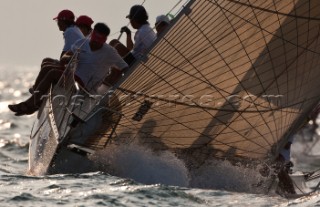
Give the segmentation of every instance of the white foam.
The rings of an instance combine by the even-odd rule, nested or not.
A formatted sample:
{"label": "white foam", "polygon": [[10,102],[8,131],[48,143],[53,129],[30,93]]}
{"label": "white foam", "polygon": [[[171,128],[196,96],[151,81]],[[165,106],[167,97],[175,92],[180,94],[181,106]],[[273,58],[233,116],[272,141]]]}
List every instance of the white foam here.
{"label": "white foam", "polygon": [[129,178],[141,183],[148,184],[161,184],[197,188],[220,189],[243,192],[250,192],[257,193],[257,187],[262,191],[266,190],[257,186],[258,183],[265,180],[257,170],[241,166],[235,166],[227,161],[223,161],[213,160],[197,169],[190,169],[190,171],[185,167],[184,162],[180,160],[170,152],[155,153],[145,147],[134,144],[132,145],[107,147],[106,149],[95,154],[95,156],[91,158],[95,161],[101,170],[115,176]]}
{"label": "white foam", "polygon": [[93,158],[98,164],[100,168],[102,167],[104,171],[116,176],[129,178],[141,183],[148,184],[162,184],[186,187],[189,183],[188,171],[182,161],[178,159],[170,152],[165,152],[158,154],[153,153],[152,151],[142,146],[131,144],[133,145],[126,146],[108,147],[102,151],[98,152]]}

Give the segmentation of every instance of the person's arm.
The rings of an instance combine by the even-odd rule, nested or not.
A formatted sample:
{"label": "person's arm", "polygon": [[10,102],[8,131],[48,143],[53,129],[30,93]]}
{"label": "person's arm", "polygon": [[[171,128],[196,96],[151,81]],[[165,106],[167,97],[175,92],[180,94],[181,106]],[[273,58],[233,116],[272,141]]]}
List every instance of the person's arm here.
{"label": "person's arm", "polygon": [[125,32],[127,36],[126,39],[126,45],[130,52],[132,50],[134,45],[133,43],[132,36],[131,32],[129,28],[125,26],[126,27],[122,27],[120,31],[121,32]]}
{"label": "person's arm", "polygon": [[67,51],[62,51],[60,55],[60,60],[66,52]]}
{"label": "person's arm", "polygon": [[121,70],[117,68],[113,67],[111,67],[110,70],[110,72],[108,76],[104,79],[103,83],[109,86],[113,86],[122,76],[122,74],[123,74],[127,71],[128,67],[124,68]]}
{"label": "person's arm", "polygon": [[67,53],[66,51],[62,57],[61,56],[60,62],[63,66],[64,65],[68,63],[71,59],[73,55],[73,52],[71,51],[67,51]]}

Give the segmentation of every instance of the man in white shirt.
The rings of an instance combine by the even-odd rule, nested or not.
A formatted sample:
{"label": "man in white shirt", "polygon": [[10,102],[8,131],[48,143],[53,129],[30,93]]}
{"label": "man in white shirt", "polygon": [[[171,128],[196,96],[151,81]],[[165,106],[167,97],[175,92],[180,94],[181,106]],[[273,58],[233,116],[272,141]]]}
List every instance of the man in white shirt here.
{"label": "man in white shirt", "polygon": [[62,10],[57,16],[52,19],[56,20],[59,30],[63,32],[64,44],[60,57],[61,58],[65,52],[70,51],[72,45],[78,40],[83,38],[84,36],[79,28],[76,26],[75,21],[75,16],[72,11],[68,10]]}
{"label": "man in white shirt", "polygon": [[[71,55],[77,51],[80,51],[78,58],[78,65],[75,74],[82,80],[83,84],[87,90],[94,92],[101,85],[103,81],[103,77],[107,76],[111,67],[115,68],[118,72],[128,67],[127,63],[123,60],[115,49],[108,44],[106,44],[106,36],[102,35],[96,31],[98,27],[104,28],[100,24],[95,25],[95,29],[92,33],[90,42],[85,39],[80,40],[75,43],[72,48],[72,53],[68,52],[62,59],[66,58],[70,58]],[[110,32],[105,32],[108,34]]]}
{"label": "man in white shirt", "polygon": [[[77,68],[74,75],[75,80],[83,87],[90,91],[94,91],[103,81],[108,74],[110,68],[113,67],[117,75],[112,79],[115,83],[120,78],[122,73],[128,68],[128,66],[114,48],[105,43],[110,32],[108,26],[103,23],[96,23],[89,42],[87,38],[85,38],[76,42],[70,52],[65,53],[61,60],[63,62],[68,62],[75,51],[79,51],[78,58]],[[18,104],[8,105],[9,109],[14,112],[16,116],[19,116],[31,114],[38,110],[41,103],[41,98],[49,89],[51,85],[57,83],[64,71],[57,69],[52,69],[47,74],[43,80],[41,81],[36,89],[38,92],[33,94],[30,98],[25,101]]]}
{"label": "man in white shirt", "polygon": [[141,59],[144,54],[145,54],[156,38],[156,34],[150,26],[148,19],[148,15],[144,7],[140,5],[135,5],[131,7],[129,15],[125,18],[129,18],[132,27],[137,30],[134,37],[134,43],[133,43],[130,29],[127,27],[122,27],[120,32],[125,32],[127,36],[126,41],[126,47],[120,41],[115,39],[110,42],[110,45],[116,48],[119,53],[124,59],[130,67],[136,59]]}
{"label": "man in white shirt", "polygon": [[[60,55],[60,58],[68,51],[70,50],[72,45],[78,40],[84,38],[84,36],[81,31],[75,24],[75,16],[73,12],[69,10],[61,10],[57,16],[52,19],[56,20],[59,30],[63,32],[64,44],[62,51]],[[44,58],[41,64],[41,66],[39,74],[32,88],[29,89],[30,93],[33,93],[35,89],[45,76],[49,70],[53,69],[59,69],[64,70],[65,66],[59,62],[61,61],[56,59],[50,58]]]}

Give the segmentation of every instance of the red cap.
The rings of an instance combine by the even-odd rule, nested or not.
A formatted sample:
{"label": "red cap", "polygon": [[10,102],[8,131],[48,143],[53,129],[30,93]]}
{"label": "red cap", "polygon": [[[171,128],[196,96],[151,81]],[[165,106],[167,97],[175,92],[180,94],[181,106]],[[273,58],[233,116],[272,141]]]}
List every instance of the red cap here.
{"label": "red cap", "polygon": [[57,15],[54,19],[53,17],[53,20],[63,20],[74,21],[75,17],[72,11],[68,10],[63,10],[59,12],[58,17]]}
{"label": "red cap", "polygon": [[82,15],[78,17],[76,21],[76,25],[85,25],[89,27],[91,27],[91,25],[92,25],[94,21],[89,17],[85,15]]}

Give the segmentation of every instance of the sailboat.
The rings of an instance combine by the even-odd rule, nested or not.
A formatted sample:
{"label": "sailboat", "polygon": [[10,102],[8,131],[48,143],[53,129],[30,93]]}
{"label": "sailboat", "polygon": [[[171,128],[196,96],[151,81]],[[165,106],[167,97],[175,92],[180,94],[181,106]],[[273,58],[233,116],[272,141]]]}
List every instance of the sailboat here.
{"label": "sailboat", "polygon": [[320,34],[320,0],[267,0],[263,1],[247,0],[189,0],[172,21],[171,25],[154,43],[148,52],[130,68],[130,69],[112,88],[101,94],[92,94],[78,87],[72,79],[72,62],[69,70],[58,84],[53,87],[38,114],[38,118],[31,133],[29,169],[32,174],[65,172],[65,167],[73,164],[78,165],[76,161],[108,146],[130,144],[136,142],[149,147],[155,151],[167,150],[174,153],[191,167],[199,165],[209,159],[223,159],[231,162],[254,163],[261,163],[275,160],[291,135],[306,122],[308,115],[319,102],[320,94]]}

